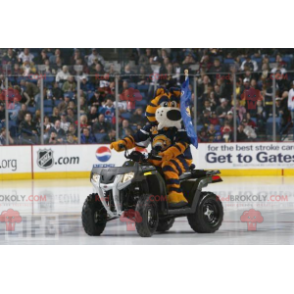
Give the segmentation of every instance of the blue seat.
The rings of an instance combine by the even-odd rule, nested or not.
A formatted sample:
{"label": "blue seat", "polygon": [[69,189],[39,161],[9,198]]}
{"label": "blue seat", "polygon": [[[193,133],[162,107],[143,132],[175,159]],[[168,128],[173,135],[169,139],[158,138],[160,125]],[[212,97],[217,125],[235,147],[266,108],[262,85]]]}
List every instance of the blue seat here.
{"label": "blue seat", "polygon": [[94,93],[95,92],[88,92],[86,97],[87,99],[88,102],[90,100]]}
{"label": "blue seat", "polygon": [[44,107],[53,107],[53,101],[51,100],[44,100]]}
{"label": "blue seat", "polygon": [[62,102],[64,101],[61,100],[55,100],[54,103],[55,106],[57,106]]}
{"label": "blue seat", "polygon": [[46,76],[45,81],[45,83],[53,83],[55,81],[55,77],[53,76]]}
{"label": "blue seat", "polygon": [[136,89],[137,85],[136,83],[129,83],[128,86],[129,84],[129,88],[133,88]]}
{"label": "blue seat", "polygon": [[269,62],[271,63],[275,63],[276,62],[276,58],[274,57],[269,57]]}
{"label": "blue seat", "polygon": [[36,107],[28,107],[27,110],[32,114],[34,114],[36,111]]}
{"label": "blue seat", "polygon": [[70,97],[70,99],[72,99],[74,94],[73,92],[65,92],[64,95],[64,97]]}
{"label": "blue seat", "polygon": [[292,57],[288,55],[286,55],[282,58],[283,60],[284,61],[288,63],[291,63],[292,59]]}
{"label": "blue seat", "polygon": [[17,121],[10,120],[9,123],[9,127],[16,126],[17,126],[19,125],[15,122]]}
{"label": "blue seat", "polygon": [[132,116],[132,114],[128,112],[124,112],[126,113],[122,113],[121,116],[124,120],[125,119],[129,120]]}
{"label": "blue seat", "polygon": [[138,130],[136,125],[131,125],[131,130],[132,128],[133,132],[136,132]]}
{"label": "blue seat", "polygon": [[139,91],[148,91],[149,87],[149,85],[138,85],[137,88]]}
{"label": "blue seat", "polygon": [[98,133],[94,134],[94,135],[97,143],[101,143],[104,136],[105,138],[106,134],[107,133]]}
{"label": "blue seat", "polygon": [[234,59],[224,59],[224,64],[234,64],[235,63]]}
{"label": "blue seat", "polygon": [[251,117],[250,119],[256,124],[257,121],[256,118]]}
{"label": "blue seat", "polygon": [[142,97],[143,100],[146,96],[144,92],[140,92],[140,94]]}
{"label": "blue seat", "polygon": [[216,132],[219,132],[220,130],[220,125],[215,125],[214,127]]}
{"label": "blue seat", "polygon": [[215,61],[213,60],[218,59],[222,64],[223,60],[223,57],[221,56],[215,56],[210,58],[212,59],[210,60]]}
{"label": "blue seat", "polygon": [[[272,135],[273,133],[273,118],[272,117],[268,118],[268,119],[266,123],[266,134],[268,135]],[[276,118],[276,132],[278,133],[281,127],[281,118],[277,117]]]}
{"label": "blue seat", "polygon": [[27,81],[25,80],[29,80],[25,77],[18,77],[17,80],[17,84],[21,84],[19,83],[23,80]]}
{"label": "blue seat", "polygon": [[145,107],[147,104],[148,103],[146,99],[142,99],[141,101],[137,101],[136,103],[136,107]]}
{"label": "blue seat", "polygon": [[251,59],[255,61],[259,64],[263,61],[262,60],[261,58],[253,58]]}
{"label": "blue seat", "polygon": [[15,83],[15,77],[13,76],[9,76],[8,79],[9,82],[14,83]]}
{"label": "blue seat", "polygon": [[14,138],[18,136],[19,136],[19,129],[15,122],[10,121],[9,123],[9,127],[10,135]]}
{"label": "blue seat", "polygon": [[53,108],[51,107],[44,107],[44,111],[45,115],[52,114]]}

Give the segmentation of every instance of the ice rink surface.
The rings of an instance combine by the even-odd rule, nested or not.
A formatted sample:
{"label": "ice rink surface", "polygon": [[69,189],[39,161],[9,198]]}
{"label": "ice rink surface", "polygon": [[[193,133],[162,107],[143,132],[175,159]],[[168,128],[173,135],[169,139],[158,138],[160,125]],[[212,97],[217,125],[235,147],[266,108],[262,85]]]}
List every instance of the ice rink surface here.
{"label": "ice rink surface", "polygon": [[[209,185],[205,190],[213,192],[218,195],[223,203],[225,215],[223,223],[219,231],[213,234],[198,234],[193,232],[185,217],[176,219],[175,223],[169,232],[162,234],[156,234],[149,238],[142,238],[138,236],[132,225],[128,226],[118,219],[108,223],[104,232],[100,237],[91,237],[85,234],[81,222],[81,209],[86,196],[92,192],[92,187],[88,179],[46,180],[24,181],[6,181],[0,182],[0,245],[33,244],[59,244],[63,245],[80,244],[98,245],[121,244],[194,244],[294,244],[294,177],[224,177],[223,182]],[[252,209],[251,213],[258,215],[257,222],[252,224],[242,217],[243,213]],[[12,224],[6,222],[5,213],[13,216]]]}

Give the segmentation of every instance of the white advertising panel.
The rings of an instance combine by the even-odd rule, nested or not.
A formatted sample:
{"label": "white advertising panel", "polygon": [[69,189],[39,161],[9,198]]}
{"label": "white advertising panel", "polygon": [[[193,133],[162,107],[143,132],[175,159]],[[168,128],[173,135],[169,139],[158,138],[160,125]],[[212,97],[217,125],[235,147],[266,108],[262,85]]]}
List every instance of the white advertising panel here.
{"label": "white advertising panel", "polygon": [[288,169],[294,168],[294,146],[293,142],[277,143],[253,143],[225,143],[199,144],[198,150],[199,154],[199,164],[198,166],[204,169],[258,169],[274,169],[279,168],[283,169],[290,168]]}
{"label": "white advertising panel", "polygon": [[93,165],[103,167],[114,166],[118,166],[122,165],[125,159],[124,158],[123,153],[118,153],[112,150],[110,150],[109,145],[46,145],[42,146],[33,146],[33,156],[34,172],[62,172],[87,171],[91,171]]}
{"label": "white advertising panel", "polygon": [[0,176],[6,174],[21,174],[28,173],[28,174],[32,172],[31,155],[31,146],[1,146],[0,149]]}

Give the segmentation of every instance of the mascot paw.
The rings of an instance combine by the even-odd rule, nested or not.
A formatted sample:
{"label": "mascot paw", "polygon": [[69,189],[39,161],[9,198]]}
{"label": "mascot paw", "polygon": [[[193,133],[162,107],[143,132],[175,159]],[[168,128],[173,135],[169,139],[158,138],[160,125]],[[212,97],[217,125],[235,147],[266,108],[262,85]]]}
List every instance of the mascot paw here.
{"label": "mascot paw", "polygon": [[171,152],[173,151],[169,149],[163,152],[158,153],[158,155],[162,157],[162,161],[165,162],[167,162],[174,158],[175,158],[175,156],[173,152]]}
{"label": "mascot paw", "polygon": [[[113,149],[117,151],[118,152],[119,152],[123,151],[126,147],[125,142],[121,140],[120,141],[114,142],[110,144],[110,149]],[[122,148],[120,147],[124,146],[124,148]]]}
{"label": "mascot paw", "polygon": [[168,195],[167,200],[169,208],[180,208],[185,206],[188,205],[188,202],[184,196],[183,193],[179,193],[174,191],[171,191]]}

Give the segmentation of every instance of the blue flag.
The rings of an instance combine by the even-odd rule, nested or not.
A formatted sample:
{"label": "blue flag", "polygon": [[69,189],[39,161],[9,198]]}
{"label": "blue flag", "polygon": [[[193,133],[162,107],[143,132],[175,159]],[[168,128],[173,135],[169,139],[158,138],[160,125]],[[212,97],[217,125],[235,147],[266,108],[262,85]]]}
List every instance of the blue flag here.
{"label": "blue flag", "polygon": [[189,88],[189,77],[187,77],[185,81],[182,85],[181,87],[181,91],[180,108],[183,121],[188,136],[195,147],[198,148],[198,140],[197,135],[194,129],[191,118],[189,107],[190,107],[191,99],[191,92]]}

